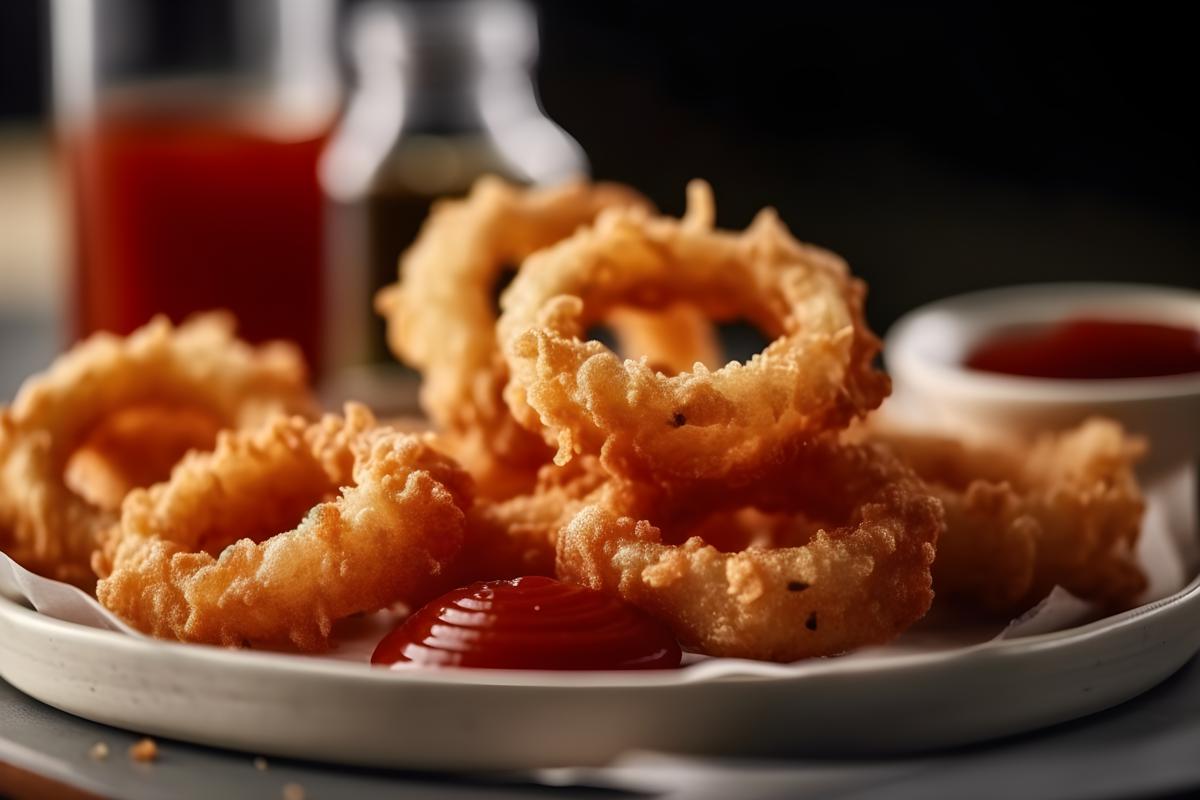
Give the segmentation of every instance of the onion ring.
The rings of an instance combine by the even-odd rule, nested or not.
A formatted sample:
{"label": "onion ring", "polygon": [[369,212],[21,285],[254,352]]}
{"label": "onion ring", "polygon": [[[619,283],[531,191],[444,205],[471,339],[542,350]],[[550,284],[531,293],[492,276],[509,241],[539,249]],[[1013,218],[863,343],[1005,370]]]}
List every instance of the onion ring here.
{"label": "onion ring", "polygon": [[[616,594],[672,627],[684,646],[711,655],[782,661],[837,654],[860,646],[887,642],[925,614],[932,600],[930,571],[937,537],[943,525],[941,506],[910,470],[881,448],[838,443],[828,436],[805,443],[775,480],[751,484],[737,491],[688,491],[677,494],[636,484],[608,484],[601,499],[583,508],[559,534],[557,558],[558,577]],[[702,526],[708,515],[749,507],[768,513],[788,512],[817,527],[801,546],[722,552],[696,536],[679,545],[666,543],[663,525],[684,531]]]}
{"label": "onion ring", "polygon": [[[111,497],[99,508],[71,489],[65,476],[69,459],[108,418],[132,407],[195,409],[214,417],[223,428],[256,424],[275,412],[308,413],[313,409],[303,361],[296,347],[278,342],[254,348],[234,338],[232,315],[216,313],[197,316],[176,328],[161,316],[124,339],[106,333],[96,334],[56,360],[48,370],[25,381],[10,408],[0,409],[0,530],[8,530],[10,541],[4,550],[29,569],[87,588],[95,581],[88,564],[102,532],[116,520]],[[141,452],[136,442],[125,458],[135,462]]]}
{"label": "onion ring", "polygon": [[[495,335],[494,287],[511,265],[519,264],[532,253],[565,238],[609,207],[647,207],[647,201],[634,191],[619,185],[573,183],[546,189],[519,189],[491,176],[479,180],[466,199],[438,202],[412,247],[402,256],[399,282],[378,292],[376,310],[387,318],[389,346],[399,358],[423,372],[421,407],[443,432],[454,455],[474,473],[482,493],[503,499],[530,489],[538,469],[550,459],[550,452],[540,438],[515,423],[501,397],[508,374]],[[718,351],[711,326],[693,309],[679,309],[665,323],[655,324],[649,315],[633,312],[616,324],[618,335],[631,345],[649,348],[657,360],[677,370],[700,360],[715,360]]]}
{"label": "onion ring", "polygon": [[[131,624],[155,636],[231,646],[287,643],[306,651],[325,649],[334,620],[398,603],[420,604],[441,589],[440,577],[461,549],[472,486],[469,476],[421,437],[376,427],[366,408],[349,404],[344,421],[330,415],[314,426],[301,417],[279,418],[254,431],[222,432],[212,453],[191,453],[177,466],[168,482],[132,492],[125,500],[112,551],[112,572],[96,585],[99,602]],[[303,522],[289,531],[286,526],[303,515]]]}
{"label": "onion ring", "polygon": [[1095,417],[1066,432],[1042,434],[1031,443],[1022,442],[965,444],[956,439],[876,428],[868,436],[888,446],[924,479],[946,507],[947,528],[939,543],[933,578],[940,596],[972,605],[999,616],[1013,616],[1033,606],[1057,585],[1112,612],[1131,607],[1148,584],[1135,556],[1145,504],[1131,466],[1144,451],[1144,442],[1127,436],[1116,422]]}
{"label": "onion ring", "polygon": [[[637,208],[604,211],[593,226],[529,258],[502,298],[503,312],[497,327],[512,374],[504,396],[518,422],[557,444],[556,464],[582,453],[599,454],[607,470],[626,479],[655,481],[721,478],[738,484],[758,480],[774,472],[798,444],[826,430],[839,428],[878,405],[890,387],[887,377],[870,366],[880,344],[862,320],[864,285],[851,277],[844,262],[829,252],[795,241],[773,212],[765,209],[742,235],[712,229],[712,195],[706,183],[695,181],[688,186],[688,211],[683,220],[654,218]],[[674,377],[654,371],[646,361],[623,360],[601,343],[581,340],[589,325],[620,304],[652,309],[681,299],[720,321],[744,315],[775,340],[746,364],[733,363],[713,372],[700,365]]]}

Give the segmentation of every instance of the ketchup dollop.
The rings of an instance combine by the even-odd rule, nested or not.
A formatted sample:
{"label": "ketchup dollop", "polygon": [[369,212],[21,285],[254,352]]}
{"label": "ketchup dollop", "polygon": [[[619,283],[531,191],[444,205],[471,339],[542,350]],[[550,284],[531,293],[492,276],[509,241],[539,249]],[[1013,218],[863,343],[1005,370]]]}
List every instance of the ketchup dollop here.
{"label": "ketchup dollop", "polygon": [[414,613],[378,644],[371,663],[384,666],[406,661],[416,666],[551,670],[609,670],[674,668],[680,665],[681,650],[670,630],[639,610],[608,594],[538,576],[476,583],[445,594]]}
{"label": "ketchup dollop", "polygon": [[1043,378],[1097,380],[1166,376],[1200,372],[1200,330],[1152,323],[1082,318],[1035,330],[999,336],[987,341],[973,350],[965,361],[966,366],[973,369],[1010,375]]}

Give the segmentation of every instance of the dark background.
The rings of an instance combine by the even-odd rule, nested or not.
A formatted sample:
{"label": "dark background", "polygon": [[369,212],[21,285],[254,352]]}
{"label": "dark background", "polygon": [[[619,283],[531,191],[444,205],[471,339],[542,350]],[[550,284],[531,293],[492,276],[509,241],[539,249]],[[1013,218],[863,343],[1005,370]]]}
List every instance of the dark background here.
{"label": "dark background", "polygon": [[[541,2],[543,41],[539,80],[546,109],[588,150],[596,176],[629,181],[669,211],[682,210],[684,184],[690,177],[706,177],[716,189],[721,224],[742,227],[762,204],[775,205],[798,236],[839,251],[871,284],[871,321],[881,329],[919,302],[965,290],[1014,282],[1072,279],[1112,279],[1200,286],[1200,232],[1197,196],[1196,51],[1194,27],[1165,5],[1123,4],[1108,12],[1081,5],[950,3],[658,3],[610,0],[600,3]],[[0,121],[43,116],[47,91],[44,0],[0,0]]]}

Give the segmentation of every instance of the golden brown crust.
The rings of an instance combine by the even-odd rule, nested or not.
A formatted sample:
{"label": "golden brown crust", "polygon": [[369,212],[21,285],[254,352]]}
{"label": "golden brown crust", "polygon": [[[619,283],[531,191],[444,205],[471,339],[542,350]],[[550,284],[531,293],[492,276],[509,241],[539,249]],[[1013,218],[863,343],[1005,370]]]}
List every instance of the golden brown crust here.
{"label": "golden brown crust", "polygon": [[216,416],[202,409],[147,404],[133,406],[116,412],[98,425],[68,460],[64,475],[65,484],[79,496],[99,509],[118,511],[125,496],[135,488],[148,486],[169,476],[172,467],[190,450],[211,450],[223,425]]}
{"label": "golden brown crust", "polygon": [[[672,496],[632,485],[608,484],[599,500],[589,503],[559,534],[557,563],[560,577],[614,593],[670,625],[685,646],[710,655],[785,661],[839,653],[859,646],[887,642],[926,613],[932,599],[930,568],[942,522],[941,507],[910,471],[893,458],[869,446],[840,445],[827,437],[806,445],[776,479],[733,491]],[[786,547],[753,547],[724,553],[696,536],[676,546],[665,542],[661,525],[678,529],[701,526],[710,514],[745,508],[799,514],[819,524],[803,544]]]}
{"label": "golden brown crust", "polygon": [[[69,459],[108,418],[133,407],[200,409],[227,428],[255,424],[273,413],[311,413],[313,406],[302,358],[296,348],[279,342],[255,348],[234,338],[232,316],[215,312],[198,316],[177,327],[159,317],[126,338],[98,333],[59,358],[44,372],[27,379],[11,406],[0,410],[0,531],[8,531],[5,551],[29,569],[89,588],[95,579],[87,565],[101,533],[116,520],[110,497],[98,508],[68,486],[65,476]],[[153,451],[157,443],[145,443]]]}
{"label": "golden brown crust", "polygon": [[[648,201],[631,189],[617,184],[576,182],[550,188],[523,189],[489,176],[478,181],[466,199],[438,202],[415,242],[401,259],[399,281],[378,293],[375,308],[387,319],[389,343],[396,356],[423,372],[421,405],[446,438],[454,453],[476,477],[483,495],[501,499],[525,492],[532,486],[537,470],[550,459],[550,452],[539,436],[514,423],[501,395],[508,376],[495,334],[494,288],[506,269],[515,269],[532,253],[562,240],[609,208],[648,208]],[[678,308],[662,318],[632,311],[612,322],[624,345],[652,354],[656,361],[677,370],[690,367],[697,360],[709,362],[719,357],[713,327],[694,309]]]}
{"label": "golden brown crust", "polygon": [[515,268],[531,253],[566,236],[595,217],[600,210],[613,205],[644,203],[638,194],[618,185],[574,183],[550,189],[523,190],[490,176],[479,180],[466,199],[438,201],[413,245],[401,258],[399,281],[378,292],[375,309],[387,319],[389,345],[399,358],[423,372],[421,406],[441,430],[474,441],[460,451],[467,465],[482,478],[486,490],[488,473],[519,468],[532,473],[549,458],[541,440],[514,424],[500,396],[506,378],[494,334],[493,288],[505,270]]}
{"label": "golden brown crust", "polygon": [[562,468],[548,463],[539,470],[535,486],[528,492],[502,501],[478,500],[469,515],[467,537],[462,558],[452,572],[451,588],[482,580],[513,578],[528,575],[555,576],[555,548],[559,531],[609,480],[595,459],[580,459]]}
{"label": "golden brown crust", "polygon": [[[806,438],[845,426],[853,418],[878,405],[890,386],[887,377],[870,366],[879,344],[862,320],[863,285],[850,277],[845,263],[829,252],[795,241],[772,211],[763,211],[744,234],[711,229],[711,196],[705,183],[689,185],[689,211],[682,220],[651,216],[639,209],[606,210],[592,227],[530,257],[502,299],[503,313],[497,326],[511,375],[504,397],[519,422],[558,446],[556,463],[565,463],[580,453],[599,454],[609,472],[631,480],[666,481],[720,478],[739,484],[768,476]],[[681,301],[689,302],[717,321],[746,316],[775,341],[746,364],[734,362],[712,372],[701,365],[677,376],[656,372],[647,361],[623,360],[598,341],[584,341],[586,328],[615,307],[629,304],[650,309]]]}
{"label": "golden brown crust", "polygon": [[890,429],[872,431],[871,437],[892,449],[928,483],[946,507],[947,525],[934,567],[935,589],[947,598],[971,604],[998,615],[1012,615],[1030,607],[1058,585],[1111,611],[1131,607],[1147,584],[1135,554],[1145,504],[1131,467],[1144,448],[1111,420],[1095,418],[1063,433],[1042,435],[1032,442],[969,444],[951,438],[907,433]]}
{"label": "golden brown crust", "polygon": [[107,553],[111,572],[96,586],[100,603],[139,629],[160,637],[225,645],[288,643],[305,651],[325,648],[333,621],[400,602],[419,605],[441,589],[440,578],[461,549],[473,486],[464,471],[418,436],[379,428],[364,407],[350,405],[344,419],[330,416],[314,425],[299,417],[279,418],[254,431],[222,433],[213,453],[193,453],[177,466],[168,482],[129,494]]}

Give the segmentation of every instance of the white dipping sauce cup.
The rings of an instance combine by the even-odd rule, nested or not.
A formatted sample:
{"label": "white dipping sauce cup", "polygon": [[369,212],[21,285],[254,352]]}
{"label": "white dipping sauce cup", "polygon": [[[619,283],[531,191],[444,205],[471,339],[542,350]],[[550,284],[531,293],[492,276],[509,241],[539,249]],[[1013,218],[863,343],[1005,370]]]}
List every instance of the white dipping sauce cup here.
{"label": "white dipping sauce cup", "polygon": [[1150,450],[1138,472],[1150,480],[1200,456],[1200,372],[1174,376],[1104,380],[1047,379],[1004,375],[969,369],[962,363],[979,343],[1017,327],[1051,324],[1084,317],[1200,328],[1200,291],[1113,282],[1024,285],[960,295],[922,306],[901,318],[887,333],[883,354],[894,383],[895,411],[915,424],[970,436],[1023,435],[1069,427],[1095,414],[1110,417],[1149,440]]}

